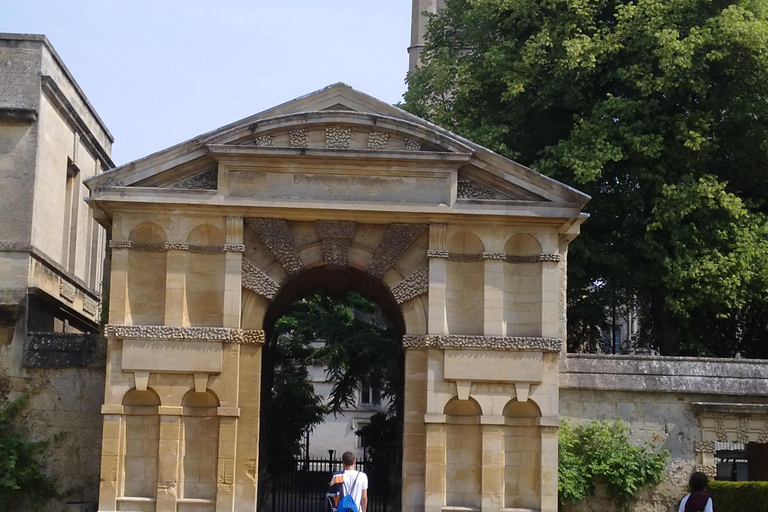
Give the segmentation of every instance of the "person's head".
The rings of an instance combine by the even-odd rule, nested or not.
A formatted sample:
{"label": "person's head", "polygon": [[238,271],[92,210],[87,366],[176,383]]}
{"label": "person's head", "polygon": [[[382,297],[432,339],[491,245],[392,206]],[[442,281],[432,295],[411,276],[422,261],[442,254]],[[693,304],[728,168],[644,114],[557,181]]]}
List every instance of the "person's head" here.
{"label": "person's head", "polygon": [[694,472],[691,476],[689,480],[689,485],[691,492],[701,491],[705,490],[708,484],[708,477],[704,473],[698,472]]}
{"label": "person's head", "polygon": [[356,461],[356,459],[353,453],[349,451],[346,451],[342,456],[342,462],[345,467],[351,467],[355,465]]}

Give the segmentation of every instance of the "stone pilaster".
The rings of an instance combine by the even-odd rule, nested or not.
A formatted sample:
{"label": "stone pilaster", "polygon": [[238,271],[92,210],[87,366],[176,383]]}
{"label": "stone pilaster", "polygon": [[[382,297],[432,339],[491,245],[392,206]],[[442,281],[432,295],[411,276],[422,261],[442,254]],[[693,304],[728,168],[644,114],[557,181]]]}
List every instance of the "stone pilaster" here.
{"label": "stone pilaster", "polygon": [[504,418],[483,417],[482,440],[482,510],[501,510],[504,506]]}
{"label": "stone pilaster", "polygon": [[[99,512],[113,512],[117,510],[117,498],[119,494],[119,478],[122,468],[120,453],[122,430],[123,426],[121,414],[103,414],[103,430],[101,460],[101,478],[99,492]],[[118,406],[118,410],[123,408]]]}
{"label": "stone pilaster", "polygon": [[[242,275],[243,253],[238,251],[226,251],[225,256],[225,270],[223,313],[223,327],[240,328],[242,287]],[[229,216],[226,221],[226,246],[238,246],[243,244],[243,218]]]}
{"label": "stone pilaster", "polygon": [[540,426],[541,444],[541,470],[540,480],[541,512],[557,512],[558,508],[558,428],[554,426]]}
{"label": "stone pilaster", "polygon": [[[428,326],[427,333],[432,334],[447,334],[446,303],[447,269],[447,258],[430,257],[429,262],[428,316]],[[429,249],[431,254],[440,254],[446,252],[446,224],[431,224],[429,235]]]}
{"label": "stone pilaster", "polygon": [[446,487],[446,457],[447,445],[445,423],[428,423],[426,426],[426,466],[425,479],[426,487],[424,512],[440,512],[445,505]]}
{"label": "stone pilaster", "polygon": [[130,323],[130,316],[128,294],[129,249],[123,248],[111,248],[111,260],[112,262],[110,288],[109,315],[110,322],[114,323],[123,324]]}
{"label": "stone pilaster", "polygon": [[503,260],[485,259],[484,264],[484,335],[489,336],[504,336],[504,267],[505,263]]}
{"label": "stone pilaster", "polygon": [[180,489],[179,480],[180,451],[182,407],[167,407],[160,406],[158,411],[160,415],[159,440],[159,449],[157,479],[156,511],[177,511],[177,501]]}
{"label": "stone pilaster", "polygon": [[[253,512],[257,499],[259,430],[261,369],[262,349],[261,345],[240,345],[238,406],[241,415],[237,421],[236,444],[234,448],[236,455],[234,471],[234,512]],[[220,441],[220,451],[229,449],[225,442]]]}
{"label": "stone pilaster", "polygon": [[187,251],[174,249],[167,251],[166,262],[167,267],[165,305],[165,325],[172,326],[184,326],[189,325],[186,300],[186,265]]}
{"label": "stone pilaster", "polygon": [[217,480],[216,512],[232,512],[234,508],[235,495],[234,492],[234,472],[236,457],[237,423],[237,417],[219,416],[219,440]]}
{"label": "stone pilaster", "polygon": [[560,283],[559,262],[544,261],[540,263],[541,267],[541,337],[547,337],[556,338],[560,335],[561,331],[560,298]]}

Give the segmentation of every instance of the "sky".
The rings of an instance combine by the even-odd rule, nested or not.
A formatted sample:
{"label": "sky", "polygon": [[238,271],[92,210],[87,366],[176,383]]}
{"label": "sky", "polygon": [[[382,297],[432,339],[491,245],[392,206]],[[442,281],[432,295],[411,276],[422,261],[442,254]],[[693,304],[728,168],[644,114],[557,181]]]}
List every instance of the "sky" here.
{"label": "sky", "polygon": [[112,157],[119,166],[339,81],[391,104],[400,101],[406,88],[404,80],[408,67],[407,48],[410,42],[411,0],[107,0],[1,0],[0,32],[45,34],[51,42],[115,138]]}

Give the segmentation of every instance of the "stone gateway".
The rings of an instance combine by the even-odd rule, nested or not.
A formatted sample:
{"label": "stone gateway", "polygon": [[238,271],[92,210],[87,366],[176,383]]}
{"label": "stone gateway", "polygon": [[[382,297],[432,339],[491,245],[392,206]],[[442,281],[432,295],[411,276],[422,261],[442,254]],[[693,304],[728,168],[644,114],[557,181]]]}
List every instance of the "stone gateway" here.
{"label": "stone gateway", "polygon": [[453,510],[557,510],[557,450],[559,370],[564,359],[566,259],[569,242],[578,234],[588,196],[340,83],[87,180],[93,213],[110,235],[111,264],[106,388],[103,409],[100,511],[255,511],[257,492],[261,361],[264,332],[278,305],[324,283],[347,284],[387,305],[400,317],[405,360],[402,510],[409,512]]}

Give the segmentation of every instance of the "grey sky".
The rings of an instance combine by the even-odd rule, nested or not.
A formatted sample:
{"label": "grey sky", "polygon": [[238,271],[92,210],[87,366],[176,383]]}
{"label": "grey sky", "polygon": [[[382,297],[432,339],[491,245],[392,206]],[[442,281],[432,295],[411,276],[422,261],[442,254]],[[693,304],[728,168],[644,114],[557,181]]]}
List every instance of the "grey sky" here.
{"label": "grey sky", "polygon": [[410,36],[411,0],[253,0],[5,0],[0,19],[0,32],[39,33],[46,34],[115,137],[113,159],[118,166],[301,95],[340,81],[389,103],[397,103],[405,90],[404,80],[408,65],[407,50]]}

